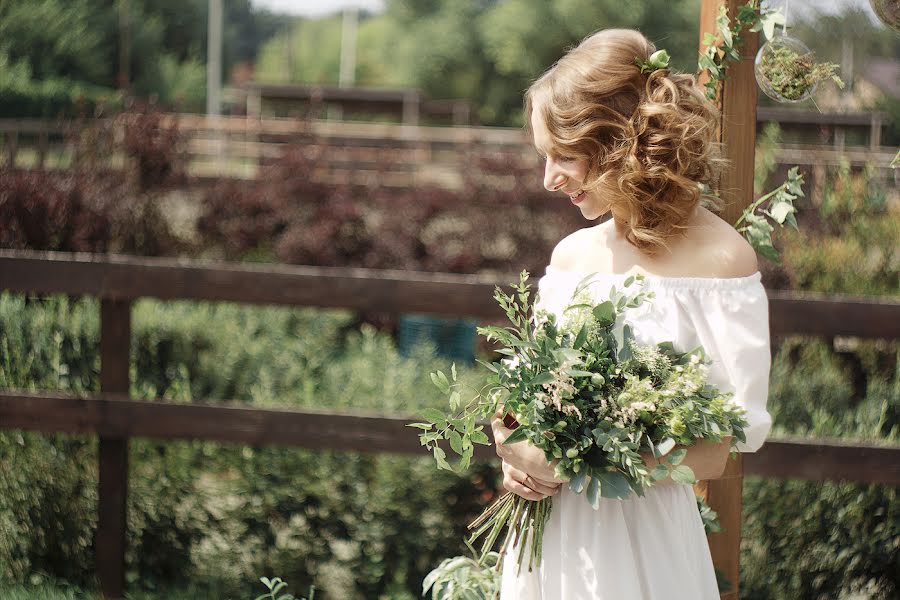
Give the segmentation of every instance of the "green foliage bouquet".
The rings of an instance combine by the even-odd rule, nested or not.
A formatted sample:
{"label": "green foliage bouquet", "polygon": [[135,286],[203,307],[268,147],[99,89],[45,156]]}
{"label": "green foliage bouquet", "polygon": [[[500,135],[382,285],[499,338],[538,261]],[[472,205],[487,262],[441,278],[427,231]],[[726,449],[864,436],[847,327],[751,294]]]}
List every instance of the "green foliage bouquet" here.
{"label": "green foliage bouquet", "polygon": [[[428,422],[410,424],[422,430],[419,441],[432,451],[440,469],[466,470],[473,454],[473,443],[490,443],[477,419],[487,419],[501,409],[518,423],[504,444],[527,441],[541,449],[550,463],[556,460],[555,473],[574,493],[583,493],[595,509],[603,498],[627,498],[633,494],[643,495],[648,486],[669,476],[678,483],[694,483],[694,472],[682,463],[687,447],[700,439],[719,443],[730,436],[733,445],[744,440],[745,412],[724,393],[708,383],[708,363],[701,348],[679,353],[669,341],[655,345],[638,344],[625,318],[627,312],[651,300],[652,295],[643,290],[641,276],[627,277],[621,290],[612,286],[608,299],[594,303],[588,289],[592,275],[579,282],[559,321],[555,314],[529,305],[528,273],[523,271],[513,297],[496,288],[494,296],[513,325],[480,327],[477,332],[505,346],[497,351],[507,357],[492,363],[478,361],[490,371],[486,383],[469,402],[463,402],[454,365],[449,379],[442,371],[432,373],[432,381],[449,397],[450,413],[431,410],[424,414]],[[540,559],[542,532],[551,509],[551,498],[533,502],[507,492],[471,523],[468,544],[481,564],[490,557],[491,569],[498,572],[511,543],[519,542],[518,565],[521,569],[528,540],[532,542],[528,569]],[[446,439],[460,458],[454,469],[437,441]],[[442,592],[440,576],[428,577],[427,583],[434,587],[435,598],[451,597]],[[663,459],[652,469],[643,461],[642,451]],[[497,558],[491,549],[506,528]],[[484,535],[479,553],[472,544]]]}

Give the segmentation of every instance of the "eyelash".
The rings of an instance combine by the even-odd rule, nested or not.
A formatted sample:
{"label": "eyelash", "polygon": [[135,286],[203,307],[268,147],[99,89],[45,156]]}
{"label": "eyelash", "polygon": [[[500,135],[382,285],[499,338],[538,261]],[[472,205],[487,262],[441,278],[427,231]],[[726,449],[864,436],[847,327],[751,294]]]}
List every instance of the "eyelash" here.
{"label": "eyelash", "polygon": [[[568,156],[560,156],[556,157],[556,162],[571,162],[576,160],[576,158]],[[547,161],[547,155],[539,154],[540,159],[543,161]]]}

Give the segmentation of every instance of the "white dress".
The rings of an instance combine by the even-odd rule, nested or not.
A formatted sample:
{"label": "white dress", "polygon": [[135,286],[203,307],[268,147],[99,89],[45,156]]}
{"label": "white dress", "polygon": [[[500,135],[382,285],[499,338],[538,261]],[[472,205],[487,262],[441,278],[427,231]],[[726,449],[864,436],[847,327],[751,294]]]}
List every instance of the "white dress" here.
{"label": "white dress", "polygon": [[[602,498],[599,509],[593,510],[584,496],[572,493],[566,486],[553,498],[551,514],[543,535],[542,562],[528,572],[527,558],[518,576],[515,558],[504,562],[500,600],[718,600],[719,595],[708,545],[691,486],[674,484],[648,489],[644,496],[623,500]],[[747,409],[746,444],[739,444],[738,451],[754,452],[763,444],[772,422],[766,408],[770,362],[768,303],[759,273],[734,279],[646,277],[644,287],[656,295],[649,303],[626,314],[639,343],[670,341],[680,350],[690,350],[701,344],[711,361],[710,381],[724,391],[733,391],[735,400]],[[562,271],[550,265],[538,284],[538,305],[560,316],[576,285],[590,273]],[[605,298],[614,284],[621,288],[625,275],[595,274],[589,289],[596,299]]]}

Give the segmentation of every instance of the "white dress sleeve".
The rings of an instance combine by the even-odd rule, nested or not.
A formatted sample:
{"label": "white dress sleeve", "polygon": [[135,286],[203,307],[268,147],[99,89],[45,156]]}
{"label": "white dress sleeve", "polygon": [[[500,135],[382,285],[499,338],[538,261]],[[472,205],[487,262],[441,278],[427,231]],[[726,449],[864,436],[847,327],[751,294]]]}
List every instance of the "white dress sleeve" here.
{"label": "white dress sleeve", "polygon": [[712,361],[709,381],[724,391],[732,392],[734,401],[745,408],[748,425],[745,429],[746,443],[739,443],[737,449],[742,452],[754,452],[762,446],[773,423],[767,408],[771,356],[767,297],[758,273],[752,276],[733,280],[710,280],[709,287],[701,285],[691,291],[690,300],[683,298],[685,308],[696,332],[699,341]]}

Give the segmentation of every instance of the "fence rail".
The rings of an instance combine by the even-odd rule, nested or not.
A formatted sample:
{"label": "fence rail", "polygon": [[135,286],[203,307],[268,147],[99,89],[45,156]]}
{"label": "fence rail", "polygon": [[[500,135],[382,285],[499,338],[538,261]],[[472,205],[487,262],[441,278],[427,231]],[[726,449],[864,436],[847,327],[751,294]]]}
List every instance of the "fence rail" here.
{"label": "fence rail", "polygon": [[[320,181],[348,181],[362,186],[375,184],[399,187],[432,184],[453,188],[463,185],[463,167],[470,163],[473,152],[499,152],[524,167],[538,166],[537,156],[532,150],[524,132],[519,129],[490,127],[431,127],[381,123],[366,123],[268,118],[218,117],[184,114],[168,114],[163,120],[164,125],[176,124],[185,136],[188,174],[199,178],[218,177],[255,178],[262,166],[280,157],[289,142],[303,140],[304,152],[319,156],[321,169],[313,175]],[[0,119],[0,135],[4,140],[6,157],[0,162],[9,166],[67,168],[73,160],[69,138],[84,126],[71,122],[57,122],[34,119]],[[890,163],[897,149],[878,145],[836,148],[832,145],[783,144],[774,150],[775,162],[786,165],[833,166],[847,162],[856,168],[871,163],[883,177],[891,177]],[[122,127],[127,118],[101,120],[94,123]],[[841,115],[824,115],[838,121]],[[116,164],[124,164],[121,157],[115,157]],[[763,113],[761,121],[769,118]]]}
{"label": "fence rail", "polygon": [[[416,416],[389,416],[359,413],[252,408],[230,405],[200,404],[179,404],[166,401],[136,401],[121,397],[86,398],[59,394],[39,394],[0,391],[0,421],[4,428],[53,433],[92,434],[117,438],[146,437],[173,440],[198,440],[257,445],[280,445],[320,450],[333,450],[425,456],[416,434],[405,425],[415,420]],[[900,486],[900,446],[839,440],[769,439],[760,450],[743,456],[744,474],[766,477],[820,481],[840,481]],[[497,456],[489,446],[475,446],[475,460],[492,460]]]}
{"label": "fence rail", "polygon": [[[231,265],[172,259],[0,250],[0,290],[24,293],[86,295],[100,299],[101,394],[87,398],[43,392],[0,391],[0,428],[98,435],[99,480],[98,525],[96,546],[98,575],[105,597],[120,598],[123,594],[129,438],[134,436],[257,444],[279,444],[311,448],[424,455],[414,431],[404,427],[410,417],[283,410],[203,404],[177,404],[161,400],[141,401],[129,399],[129,371],[132,303],[141,298],[299,305],[399,313],[418,312],[502,320],[503,313],[492,299],[493,288],[517,281],[518,276],[489,276],[276,265]],[[900,446],[818,440],[774,440],[769,440],[758,453],[743,455],[744,473],[767,477],[846,481],[900,485]],[[900,339],[900,303],[886,300],[841,298],[769,292],[771,335],[849,336],[888,339]],[[725,477],[740,477],[741,462],[732,460]],[[488,447],[477,447],[476,458],[489,459],[494,455]]]}

